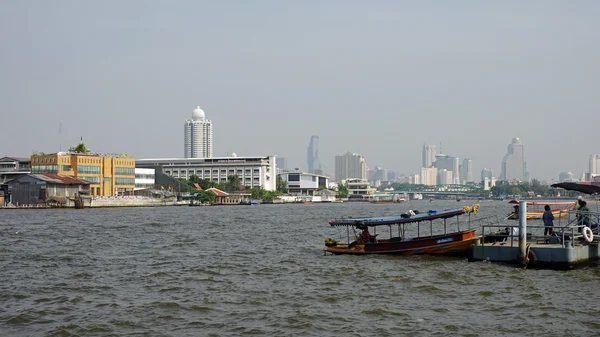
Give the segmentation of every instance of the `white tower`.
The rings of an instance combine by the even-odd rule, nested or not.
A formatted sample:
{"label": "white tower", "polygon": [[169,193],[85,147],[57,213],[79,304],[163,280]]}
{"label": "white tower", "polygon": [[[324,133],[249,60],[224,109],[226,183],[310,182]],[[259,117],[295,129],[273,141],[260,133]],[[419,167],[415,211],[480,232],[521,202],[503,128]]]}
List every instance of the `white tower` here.
{"label": "white tower", "polygon": [[204,111],[198,106],[193,110],[192,119],[186,120],[184,126],[184,154],[185,158],[212,158],[213,154],[213,135],[212,122],[206,119]]}

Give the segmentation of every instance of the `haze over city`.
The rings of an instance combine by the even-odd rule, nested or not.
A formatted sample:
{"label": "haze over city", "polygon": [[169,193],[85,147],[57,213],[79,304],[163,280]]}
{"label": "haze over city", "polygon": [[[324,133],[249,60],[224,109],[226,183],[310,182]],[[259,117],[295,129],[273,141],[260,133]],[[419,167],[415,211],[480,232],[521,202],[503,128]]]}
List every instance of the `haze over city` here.
{"label": "haze over city", "polygon": [[484,166],[500,173],[500,163],[513,136],[522,139],[526,159],[531,178],[549,180],[562,171],[587,172],[589,156],[600,151],[593,138],[597,133],[598,113],[597,89],[600,85],[600,51],[598,41],[600,3],[594,1],[566,2],[551,1],[457,2],[450,3],[381,1],[375,3],[352,1],[262,2],[132,1],[75,2],[7,1],[0,3],[0,39],[4,47],[0,57],[0,113],[5,124],[2,156],[29,156],[33,151],[54,152],[76,144],[81,136],[92,151],[130,153],[137,158],[160,157],[183,157],[183,123],[199,104],[214,125],[214,156],[275,154],[286,157],[290,168],[306,169],[306,149],[311,136],[318,134],[320,159],[326,173],[332,174],[334,157],[347,151],[363,154],[370,168],[380,165],[403,174],[418,173],[423,144],[442,144],[443,152],[472,160],[476,176]]}

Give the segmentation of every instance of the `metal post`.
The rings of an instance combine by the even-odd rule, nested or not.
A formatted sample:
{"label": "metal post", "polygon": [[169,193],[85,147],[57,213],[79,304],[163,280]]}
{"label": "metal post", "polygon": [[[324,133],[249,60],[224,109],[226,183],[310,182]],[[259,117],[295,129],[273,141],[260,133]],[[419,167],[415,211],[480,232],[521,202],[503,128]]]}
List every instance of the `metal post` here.
{"label": "metal post", "polygon": [[527,208],[527,201],[520,201],[519,210],[519,256],[524,264],[527,258],[526,253],[526,244],[527,246],[526,237],[526,230]]}

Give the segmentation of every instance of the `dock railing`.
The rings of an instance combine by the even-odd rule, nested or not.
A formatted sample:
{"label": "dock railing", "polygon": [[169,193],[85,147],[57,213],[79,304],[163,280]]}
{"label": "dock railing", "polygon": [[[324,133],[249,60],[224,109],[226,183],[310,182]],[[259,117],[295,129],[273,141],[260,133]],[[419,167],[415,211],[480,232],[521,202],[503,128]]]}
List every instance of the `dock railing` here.
{"label": "dock railing", "polygon": [[[554,221],[554,226],[550,227],[544,226],[542,220],[527,220],[527,227],[526,240],[540,244],[561,244],[562,247],[571,247],[585,243],[584,236],[582,232],[585,226],[589,227],[595,237],[600,238],[600,212],[591,212],[593,211],[582,212],[574,210],[565,211],[566,216],[558,217]],[[487,224],[481,226],[481,237],[480,244],[498,242],[501,244],[506,244],[510,243],[511,248],[518,243],[519,233],[518,234],[519,224],[511,225],[502,224],[498,221],[492,222],[488,216],[487,218],[478,219],[482,222],[486,220]],[[549,235],[542,235],[548,228],[552,229],[553,234]],[[590,220],[582,221],[586,217]]]}

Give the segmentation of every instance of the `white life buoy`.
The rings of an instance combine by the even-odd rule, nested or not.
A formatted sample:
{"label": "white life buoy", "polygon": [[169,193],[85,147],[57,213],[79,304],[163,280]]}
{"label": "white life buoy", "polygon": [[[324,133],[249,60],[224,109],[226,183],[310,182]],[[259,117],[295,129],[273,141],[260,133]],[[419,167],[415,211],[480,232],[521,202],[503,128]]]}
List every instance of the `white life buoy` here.
{"label": "white life buoy", "polygon": [[592,231],[590,227],[584,226],[582,231],[585,241],[589,243],[593,241],[594,236]]}

